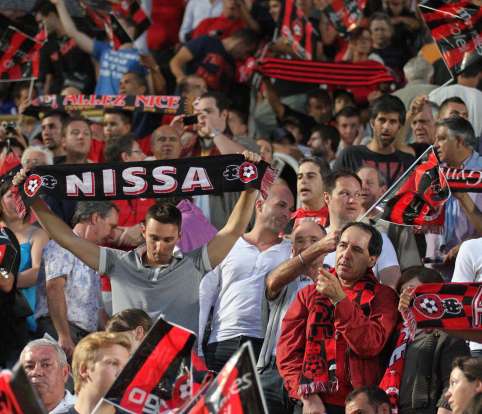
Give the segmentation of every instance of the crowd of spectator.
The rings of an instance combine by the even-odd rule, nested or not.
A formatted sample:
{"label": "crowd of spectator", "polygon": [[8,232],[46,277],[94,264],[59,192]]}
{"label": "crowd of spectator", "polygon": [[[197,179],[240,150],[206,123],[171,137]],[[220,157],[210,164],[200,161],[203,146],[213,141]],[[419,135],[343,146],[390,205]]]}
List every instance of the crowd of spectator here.
{"label": "crowd of spectator", "polygon": [[[44,33],[47,39],[38,52],[39,77],[31,81],[0,81],[0,163],[0,220],[18,239],[21,260],[18,273],[0,276],[0,368],[10,368],[19,360],[49,413],[91,414],[159,314],[197,334],[196,348],[211,371],[218,372],[243,343],[250,341],[257,359],[257,368],[270,413],[391,413],[389,396],[379,386],[399,332],[405,293],[424,283],[482,282],[482,193],[453,193],[445,205],[442,227],[402,226],[379,220],[372,206],[431,145],[442,166],[482,171],[482,57],[452,79],[415,2],[407,0],[368,0],[356,28],[346,34],[338,32],[324,12],[330,0],[295,0],[319,35],[313,60],[346,64],[374,61],[386,66],[395,80],[360,92],[346,87],[272,79],[248,69],[250,60],[273,56],[289,61],[300,58],[299,49],[276,26],[284,0],[141,0],[152,24],[142,35],[130,17],[118,17],[132,41],[115,49],[109,41],[109,34],[95,28],[76,0],[38,0],[35,4],[10,2],[0,12],[33,33]],[[26,172],[38,166],[97,163],[123,163],[211,156],[241,153],[251,162],[269,162],[279,175],[264,198],[256,190],[190,197],[101,201],[72,201],[49,195],[36,199],[21,218],[12,185],[21,183]],[[450,331],[419,329],[406,348],[398,402],[399,414],[480,413],[482,386],[482,344]],[[34,97],[45,95],[178,95],[192,104],[192,113],[174,115],[115,109],[87,111],[47,110],[34,117],[26,111]],[[24,170],[12,178],[12,157],[16,157]]]}

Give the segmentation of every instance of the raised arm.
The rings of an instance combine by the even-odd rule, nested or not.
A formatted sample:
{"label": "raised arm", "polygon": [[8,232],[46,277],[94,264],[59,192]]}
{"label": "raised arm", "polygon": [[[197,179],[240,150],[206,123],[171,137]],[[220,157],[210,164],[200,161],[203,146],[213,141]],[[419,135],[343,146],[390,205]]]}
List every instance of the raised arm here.
{"label": "raised arm", "polygon": [[279,96],[271,82],[269,78],[265,77],[263,79],[263,84],[265,85],[267,98],[269,103],[275,114],[278,119],[283,119],[285,112],[285,108]]}
{"label": "raised arm", "polygon": [[74,234],[71,228],[62,220],[55,215],[48,207],[42,199],[38,198],[31,206],[40,223],[52,239],[56,241],[59,245],[68,250],[77,257],[94,270],[98,271],[99,267],[100,249],[96,244],[81,238]]}
{"label": "raised arm", "polygon": [[189,49],[184,45],[171,60],[169,64],[172,73],[175,77],[178,85],[186,75],[184,71],[184,68],[187,63],[192,60],[194,56]]}
{"label": "raised arm", "polygon": [[[227,255],[239,237],[241,237],[246,230],[253,213],[258,191],[253,189],[249,189],[242,192],[225,225],[207,245],[209,259],[212,268],[215,268]],[[245,150],[244,154],[247,160],[254,162],[258,162],[262,159],[259,155]]]}
{"label": "raised arm", "polygon": [[64,0],[50,0],[56,7],[61,22],[67,35],[75,40],[75,41],[80,48],[87,53],[92,54],[94,47],[94,40],[88,36],[84,33],[78,30],[67,9]]}

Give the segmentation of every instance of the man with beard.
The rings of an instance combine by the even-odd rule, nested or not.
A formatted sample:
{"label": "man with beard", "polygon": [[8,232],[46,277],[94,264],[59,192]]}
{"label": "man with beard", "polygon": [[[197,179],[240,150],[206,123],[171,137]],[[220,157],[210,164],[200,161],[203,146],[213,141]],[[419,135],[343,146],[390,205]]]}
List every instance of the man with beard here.
{"label": "man with beard", "polygon": [[373,101],[370,107],[370,124],[373,131],[373,135],[371,140],[367,146],[359,145],[349,147],[344,149],[339,155],[338,159],[335,163],[334,169],[348,169],[356,172],[361,166],[372,166],[381,172],[385,179],[388,187],[415,161],[413,156],[407,153],[397,150],[395,142],[398,133],[405,120],[406,112],[402,101],[397,97],[390,95],[385,95]]}
{"label": "man with beard", "polygon": [[42,119],[41,124],[41,131],[42,143],[53,153],[54,157],[54,162],[57,163],[65,156],[65,152],[61,142],[62,136],[62,125],[65,115],[60,112],[50,112],[45,115]]}

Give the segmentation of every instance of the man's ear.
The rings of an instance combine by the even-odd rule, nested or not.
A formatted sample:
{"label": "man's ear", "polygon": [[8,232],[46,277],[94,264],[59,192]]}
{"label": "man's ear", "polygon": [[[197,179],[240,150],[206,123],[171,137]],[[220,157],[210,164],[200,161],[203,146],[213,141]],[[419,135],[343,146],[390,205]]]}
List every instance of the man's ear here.
{"label": "man's ear", "polygon": [[476,392],[478,393],[482,392],[482,381],[478,379],[476,381]]}
{"label": "man's ear", "polygon": [[372,118],[370,118],[369,123],[373,131],[374,127],[374,119]]}
{"label": "man's ear", "polygon": [[145,334],[144,330],[142,326],[137,326],[134,331],[134,336],[136,340],[141,341]]}
{"label": "man's ear", "polygon": [[121,152],[120,157],[122,162],[127,162],[128,154],[127,152]]}
{"label": "man's ear", "polygon": [[323,199],[326,205],[328,205],[329,202],[331,198],[330,194],[327,192],[323,192]]}
{"label": "man's ear", "polygon": [[141,233],[144,239],[146,239],[146,226],[145,222],[142,222],[140,223],[141,227]]}
{"label": "man's ear", "polygon": [[67,382],[69,377],[69,373],[70,369],[68,364],[65,364],[62,368],[62,372],[64,383],[65,385]]}
{"label": "man's ear", "polygon": [[370,255],[368,261],[368,267],[371,268],[375,265],[378,259],[378,256],[374,256]]}

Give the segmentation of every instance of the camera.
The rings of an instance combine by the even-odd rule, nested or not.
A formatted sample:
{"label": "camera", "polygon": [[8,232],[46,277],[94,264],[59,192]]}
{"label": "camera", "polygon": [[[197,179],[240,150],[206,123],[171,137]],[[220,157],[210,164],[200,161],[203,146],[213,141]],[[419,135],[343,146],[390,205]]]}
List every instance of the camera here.
{"label": "camera", "polygon": [[3,121],[2,126],[5,131],[5,136],[8,137],[16,137],[18,134],[17,130],[17,126],[16,122],[12,121],[7,121],[9,122],[4,122]]}

